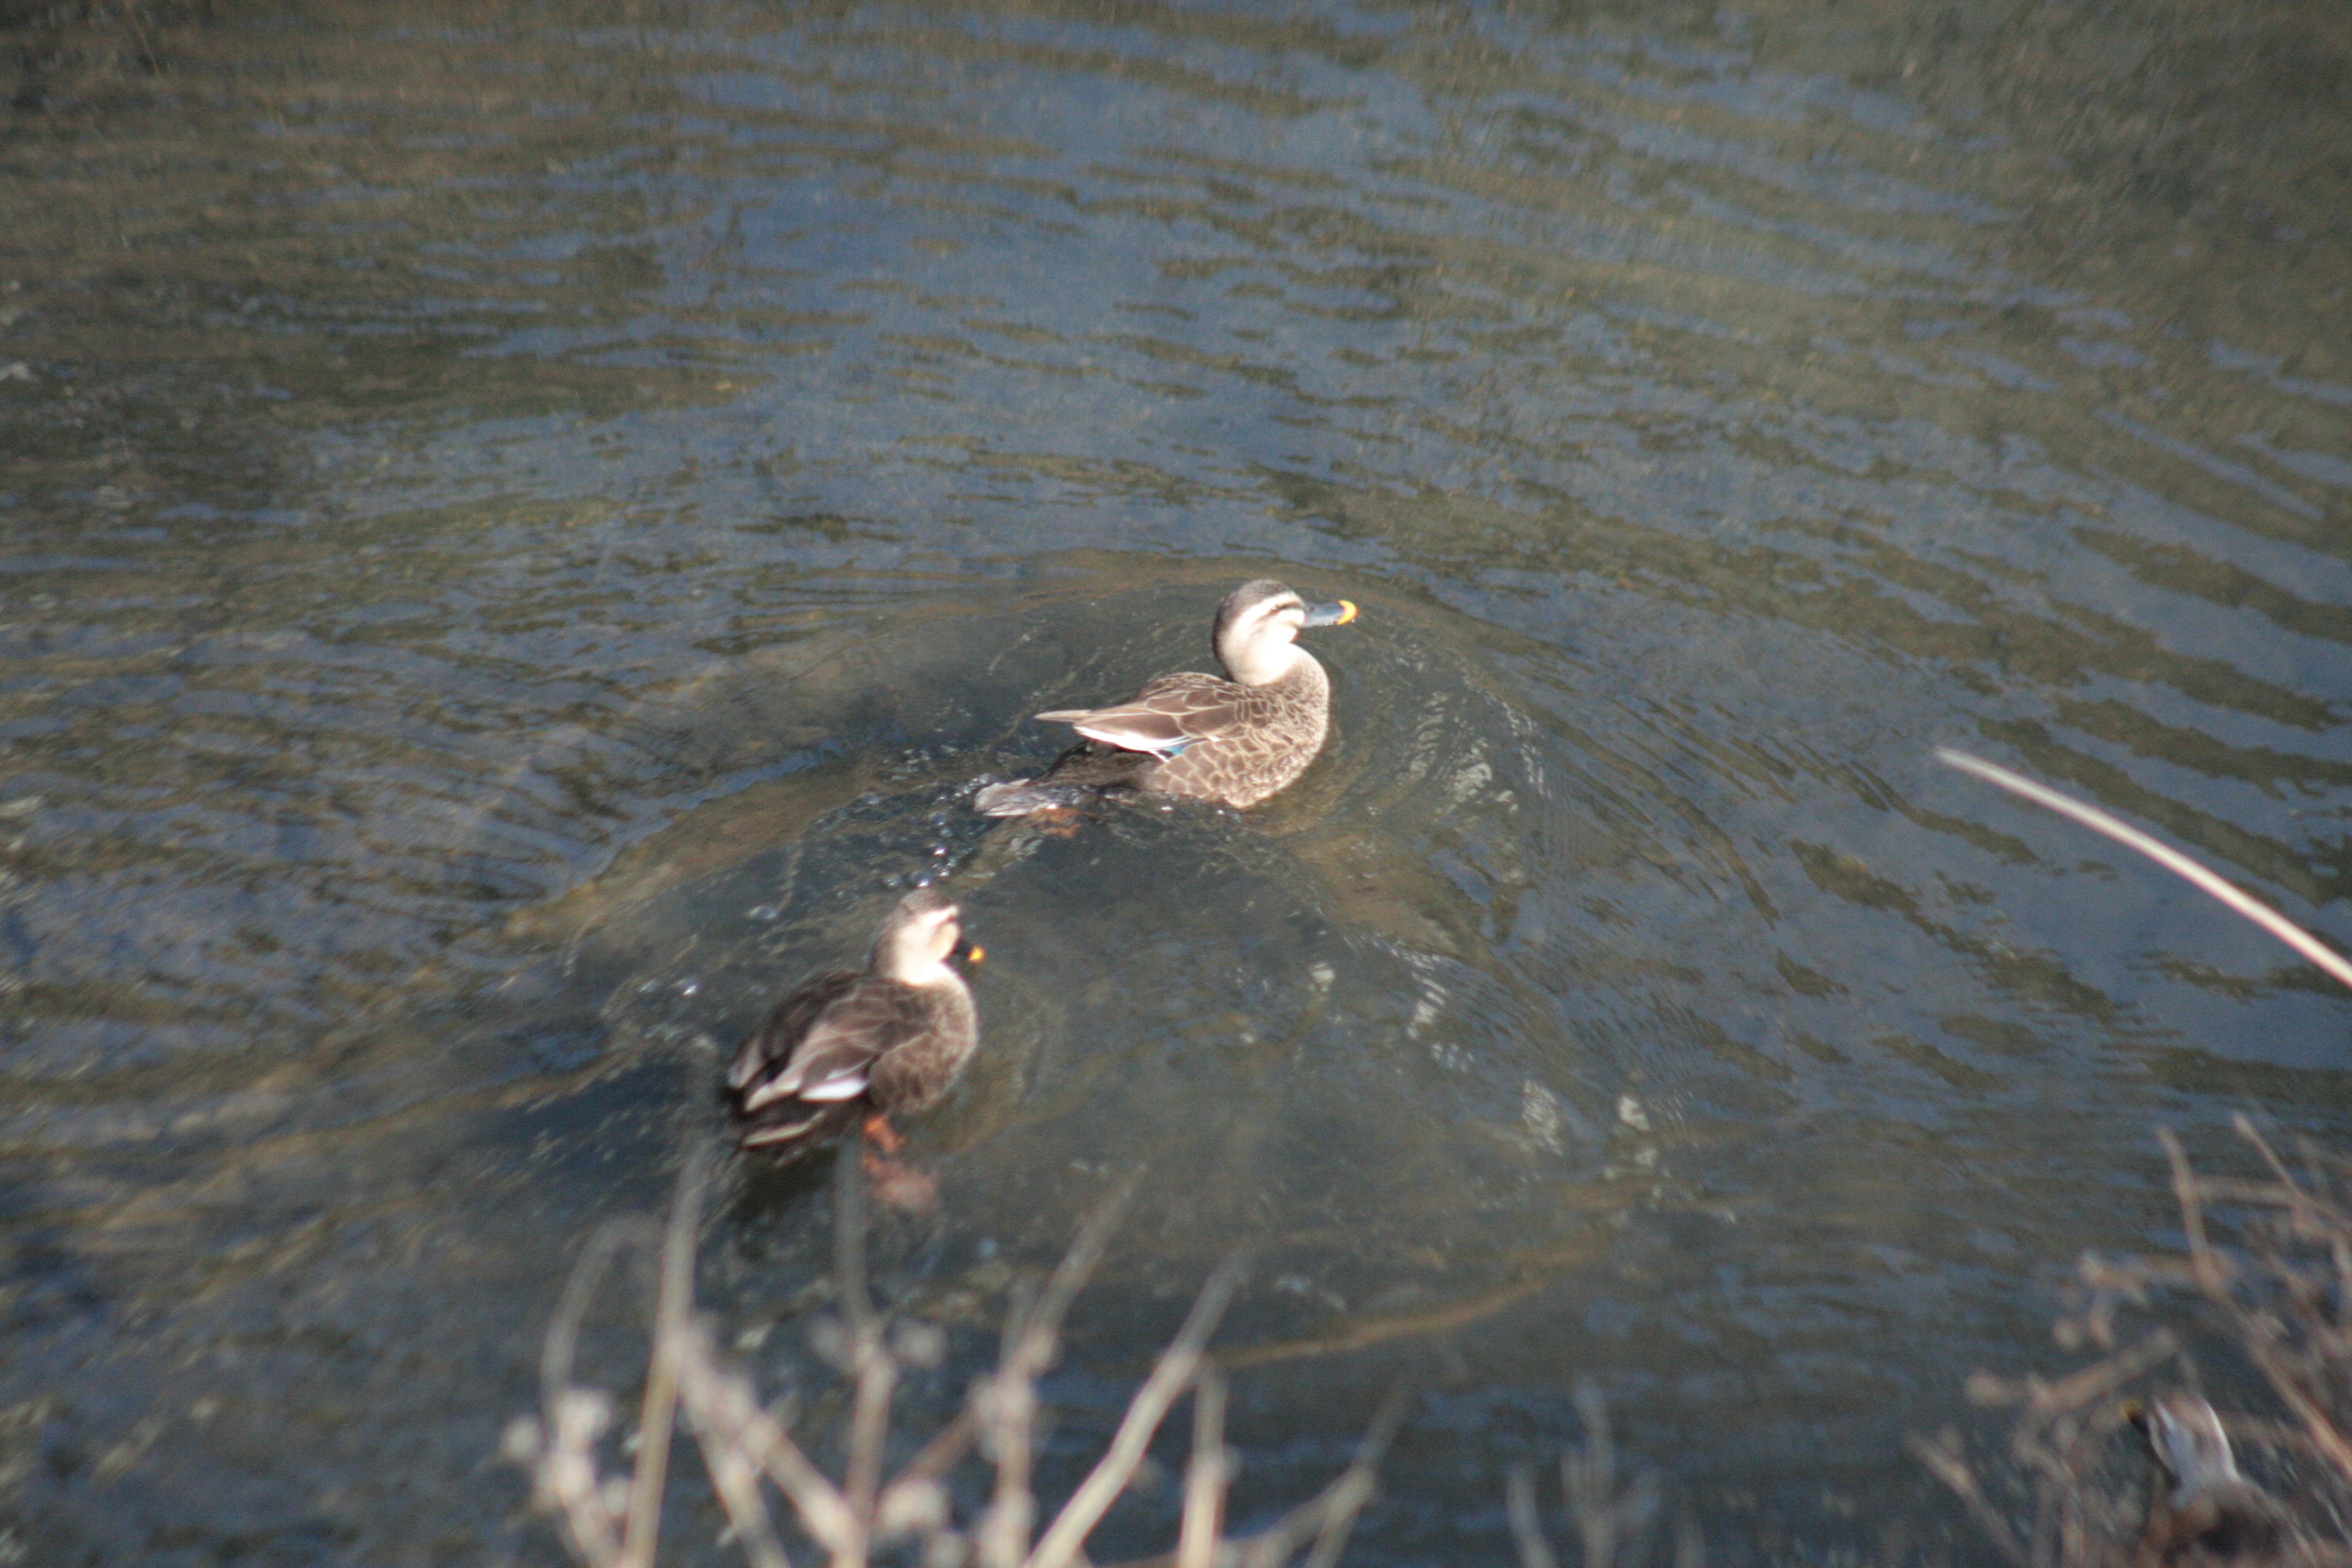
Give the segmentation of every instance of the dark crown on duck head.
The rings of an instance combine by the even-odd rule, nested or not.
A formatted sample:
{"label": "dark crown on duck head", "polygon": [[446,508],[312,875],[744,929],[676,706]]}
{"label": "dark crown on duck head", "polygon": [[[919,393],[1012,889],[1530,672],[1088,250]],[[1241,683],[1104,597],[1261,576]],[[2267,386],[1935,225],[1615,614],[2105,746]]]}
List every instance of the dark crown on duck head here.
{"label": "dark crown on duck head", "polygon": [[1222,647],[1229,632],[1246,612],[1269,600],[1298,596],[1286,584],[1274,579],[1256,579],[1244,584],[1229,593],[1221,605],[1215,620],[1213,637],[1217,645]]}
{"label": "dark crown on duck head", "polygon": [[886,926],[896,926],[925,914],[953,908],[955,900],[940,886],[929,885],[916,888],[904,895],[886,919]]}
{"label": "dark crown on duck head", "polygon": [[940,888],[926,885],[908,891],[886,913],[877,930],[877,941],[887,941],[890,934],[929,914],[954,908],[954,900]]}
{"label": "dark crown on duck head", "polygon": [[935,886],[921,886],[905,894],[885,916],[875,935],[869,963],[876,970],[887,968],[896,943],[916,922],[942,911],[950,911],[950,920],[961,929],[960,915],[953,900],[944,889]]}
{"label": "dark crown on duck head", "polygon": [[889,908],[889,913],[882,917],[882,932],[887,936],[899,927],[922,919],[925,914],[938,914],[942,910],[955,910],[955,902],[940,886],[919,886]]}

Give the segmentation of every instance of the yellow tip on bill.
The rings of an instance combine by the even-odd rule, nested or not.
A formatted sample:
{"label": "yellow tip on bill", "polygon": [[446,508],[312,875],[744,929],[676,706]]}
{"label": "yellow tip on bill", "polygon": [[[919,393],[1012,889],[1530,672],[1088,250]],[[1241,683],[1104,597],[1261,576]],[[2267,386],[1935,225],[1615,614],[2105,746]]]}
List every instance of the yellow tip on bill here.
{"label": "yellow tip on bill", "polygon": [[1345,625],[1354,620],[1359,616],[1359,608],[1353,602],[1343,599],[1339,601],[1343,611],[1336,624]]}

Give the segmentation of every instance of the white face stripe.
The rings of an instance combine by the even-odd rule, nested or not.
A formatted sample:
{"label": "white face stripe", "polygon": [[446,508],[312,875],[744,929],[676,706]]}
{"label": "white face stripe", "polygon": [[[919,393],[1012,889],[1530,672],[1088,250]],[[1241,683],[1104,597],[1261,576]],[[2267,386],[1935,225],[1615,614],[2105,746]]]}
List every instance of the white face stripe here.
{"label": "white face stripe", "polygon": [[952,905],[916,910],[891,932],[877,960],[881,973],[916,985],[935,984],[941,975],[950,973],[943,961],[954,952],[961,934],[959,908]]}
{"label": "white face stripe", "polygon": [[1247,631],[1286,612],[1296,611],[1303,619],[1307,608],[1304,601],[1294,595],[1265,600],[1244,612],[1236,629]]}
{"label": "white face stripe", "polygon": [[1230,619],[1221,618],[1215,648],[1229,675],[1244,684],[1256,685],[1280,679],[1302,656],[1296,644],[1310,613],[1302,597],[1294,590],[1281,589],[1232,614]]}

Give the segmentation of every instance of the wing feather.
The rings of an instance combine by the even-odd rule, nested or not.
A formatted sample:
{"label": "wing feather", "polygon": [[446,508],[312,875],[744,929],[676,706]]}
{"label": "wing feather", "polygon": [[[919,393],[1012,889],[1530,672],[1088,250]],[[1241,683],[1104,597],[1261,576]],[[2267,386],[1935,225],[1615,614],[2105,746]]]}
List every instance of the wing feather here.
{"label": "wing feather", "polygon": [[1157,677],[1131,702],[1104,709],[1054,710],[1035,715],[1040,720],[1069,723],[1083,736],[1120,749],[1171,756],[1235,728],[1248,718],[1255,700],[1248,687],[1204,674],[1182,672]]}
{"label": "wing feather", "polygon": [[876,1060],[919,1033],[925,1022],[920,1004],[910,987],[877,977],[852,977],[853,981],[822,1009],[778,1071],[761,1082],[747,1079],[741,1106],[746,1115],[788,1099],[822,1105],[853,1099],[866,1091]]}
{"label": "wing feather", "polygon": [[739,1092],[790,1058],[822,1015],[860,978],[856,972],[839,968],[812,976],[779,1001],[761,1026],[746,1037],[726,1076],[727,1088]]}

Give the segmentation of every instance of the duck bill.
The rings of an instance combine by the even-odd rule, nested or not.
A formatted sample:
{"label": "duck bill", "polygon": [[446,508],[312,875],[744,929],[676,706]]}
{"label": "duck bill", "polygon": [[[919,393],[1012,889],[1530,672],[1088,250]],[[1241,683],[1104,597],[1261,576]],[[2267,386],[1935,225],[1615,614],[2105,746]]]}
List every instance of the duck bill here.
{"label": "duck bill", "polygon": [[1333,604],[1311,605],[1307,607],[1303,626],[1309,628],[1344,625],[1355,620],[1360,613],[1358,607],[1354,603],[1343,599]]}

